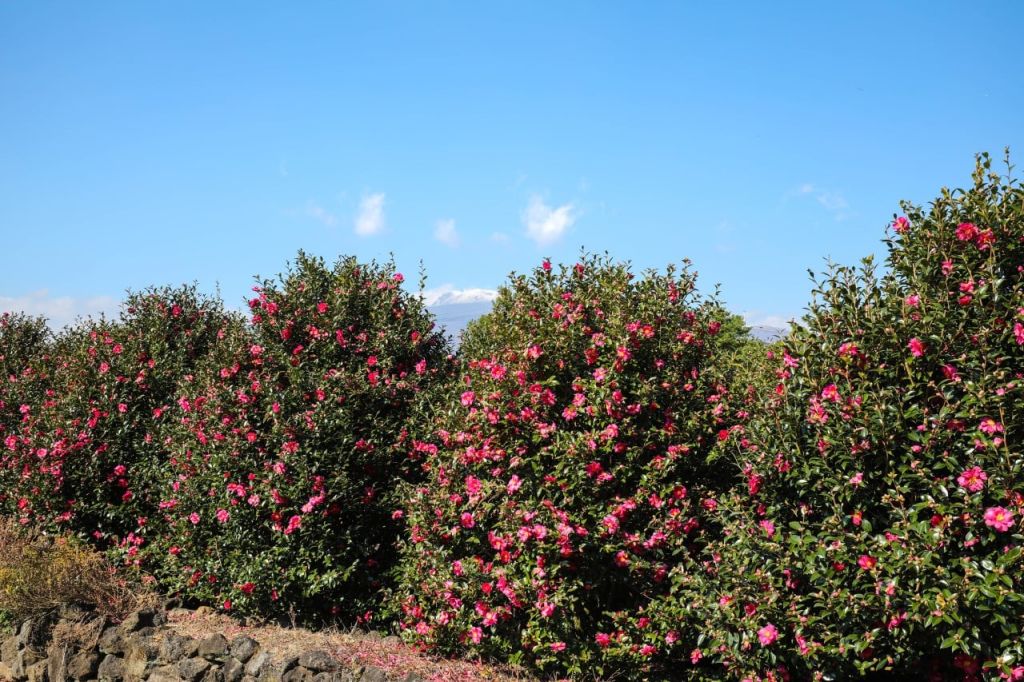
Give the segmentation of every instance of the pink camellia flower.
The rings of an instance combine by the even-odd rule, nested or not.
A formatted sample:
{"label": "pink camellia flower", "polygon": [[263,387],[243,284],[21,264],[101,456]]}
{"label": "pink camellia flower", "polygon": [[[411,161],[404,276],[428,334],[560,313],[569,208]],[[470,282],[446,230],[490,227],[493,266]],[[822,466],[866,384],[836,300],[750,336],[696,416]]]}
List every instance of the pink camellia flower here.
{"label": "pink camellia flower", "polygon": [[475,520],[472,513],[468,512],[463,512],[460,517],[460,522],[463,527],[469,529],[475,527]]}
{"label": "pink camellia flower", "polygon": [[1013,329],[1015,340],[1018,345],[1024,345],[1024,325],[1020,322],[1016,322]]}
{"label": "pink camellia flower", "polygon": [[857,487],[862,483],[863,479],[863,472],[858,472],[849,478],[849,482],[851,486]]}
{"label": "pink camellia flower", "polygon": [[948,364],[943,366],[942,370],[944,375],[946,379],[955,383],[961,380],[956,367],[950,364]]}
{"label": "pink camellia flower", "polygon": [[984,513],[984,523],[998,532],[1004,532],[1010,530],[1013,524],[1013,512],[1012,512],[1000,506],[987,508]]}
{"label": "pink camellia flower", "polygon": [[516,475],[513,475],[510,479],[507,484],[506,490],[509,495],[513,494],[519,490],[522,484],[522,479]]}
{"label": "pink camellia flower", "polygon": [[985,418],[980,422],[979,427],[980,430],[989,435],[993,435],[1004,431],[1003,425],[991,418]]}
{"label": "pink camellia flower", "polygon": [[564,651],[567,645],[563,642],[555,642],[550,645],[551,652],[558,653]]}
{"label": "pink camellia flower", "polygon": [[769,538],[773,537],[775,533],[775,527],[773,522],[769,520],[765,519],[760,521],[759,525]]}
{"label": "pink camellia flower", "polygon": [[905,216],[900,216],[894,220],[892,226],[894,231],[898,234],[905,234],[909,230],[910,226],[909,220]]}
{"label": "pink camellia flower", "polygon": [[198,513],[194,512],[189,515],[189,520],[193,525],[197,525],[200,521],[200,517]]}
{"label": "pink camellia flower", "polygon": [[978,234],[978,228],[973,223],[965,222],[958,225],[956,232],[957,239],[961,241],[966,241],[973,240]]}
{"label": "pink camellia flower", "polygon": [[986,481],[988,477],[986,472],[976,465],[963,471],[957,479],[958,484],[962,487],[972,492],[977,492],[983,489]]}
{"label": "pink camellia flower", "polygon": [[987,250],[996,240],[994,232],[989,228],[978,233],[974,240],[975,244],[979,250]]}
{"label": "pink camellia flower", "polygon": [[230,514],[227,510],[223,509],[218,509],[216,513],[216,518],[221,524],[225,523],[230,519]]}
{"label": "pink camellia flower", "polygon": [[475,644],[479,644],[482,640],[483,636],[483,630],[479,627],[472,627],[469,632],[469,637],[471,642]]}
{"label": "pink camellia flower", "polygon": [[600,647],[605,648],[609,646],[611,641],[611,636],[606,633],[597,633],[595,636],[595,641]]}
{"label": "pink camellia flower", "polygon": [[917,338],[915,337],[910,339],[907,345],[911,353],[915,357],[920,357],[924,355],[925,351],[925,344]]}
{"label": "pink camellia flower", "polygon": [[873,557],[869,555],[861,555],[858,559],[858,565],[864,570],[871,570],[876,566],[878,562],[877,558]]}
{"label": "pink camellia flower", "polygon": [[919,306],[920,302],[920,296],[916,294],[911,294],[905,298],[905,303],[908,307],[915,308]]}
{"label": "pink camellia flower", "polygon": [[774,643],[778,638],[778,630],[773,624],[769,623],[757,631],[758,639],[762,646],[768,646]]}
{"label": "pink camellia flower", "polygon": [[821,393],[821,399],[834,402],[839,402],[841,399],[837,386],[833,383],[826,386]]}
{"label": "pink camellia flower", "polygon": [[465,391],[461,396],[461,401],[462,405],[467,407],[471,405],[475,399],[475,395],[473,391]]}

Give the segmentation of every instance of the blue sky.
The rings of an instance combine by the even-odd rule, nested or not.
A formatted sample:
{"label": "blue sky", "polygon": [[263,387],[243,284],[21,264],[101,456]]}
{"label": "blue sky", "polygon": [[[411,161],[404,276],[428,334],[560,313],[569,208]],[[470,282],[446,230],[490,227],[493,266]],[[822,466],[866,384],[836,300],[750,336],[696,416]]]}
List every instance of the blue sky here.
{"label": "blue sky", "polygon": [[718,282],[727,305],[758,323],[798,316],[809,298],[808,268],[820,270],[826,256],[847,264],[880,250],[884,227],[903,198],[927,203],[943,185],[966,184],[976,151],[1024,150],[1024,81],[1018,66],[1024,3],[962,2],[834,3],[386,2],[376,3],[90,3],[6,2],[0,8],[0,307],[46,313],[58,320],[115,306],[125,289],[195,281],[238,306],[258,275],[275,275],[299,248],[326,257],[394,258],[409,276],[424,262],[434,294],[450,290],[448,301],[473,298],[546,257],[571,263],[582,247],[630,260],[640,269],[692,258],[707,291]]}

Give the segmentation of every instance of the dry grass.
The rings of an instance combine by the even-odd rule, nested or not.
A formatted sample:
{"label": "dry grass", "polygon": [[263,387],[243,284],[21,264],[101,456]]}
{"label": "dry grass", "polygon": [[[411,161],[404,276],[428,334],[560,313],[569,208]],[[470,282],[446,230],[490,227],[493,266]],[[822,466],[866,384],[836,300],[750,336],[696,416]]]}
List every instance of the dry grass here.
{"label": "dry grass", "polygon": [[116,573],[101,555],[71,538],[47,536],[23,527],[10,520],[0,518],[0,610],[19,620],[50,611],[68,604],[79,604],[95,608],[100,614],[120,619],[132,611],[155,602],[154,596]]}
{"label": "dry grass", "polygon": [[358,631],[347,632],[334,630],[312,632],[307,630],[273,625],[246,626],[231,618],[220,614],[177,610],[171,612],[168,626],[181,635],[201,639],[211,634],[222,633],[229,639],[237,635],[244,634],[259,642],[262,649],[273,652],[278,660],[313,650],[325,650],[346,666],[376,666],[400,678],[413,672],[431,682],[536,682],[536,678],[515,669],[469,661],[431,658],[416,649],[391,638],[383,638]]}

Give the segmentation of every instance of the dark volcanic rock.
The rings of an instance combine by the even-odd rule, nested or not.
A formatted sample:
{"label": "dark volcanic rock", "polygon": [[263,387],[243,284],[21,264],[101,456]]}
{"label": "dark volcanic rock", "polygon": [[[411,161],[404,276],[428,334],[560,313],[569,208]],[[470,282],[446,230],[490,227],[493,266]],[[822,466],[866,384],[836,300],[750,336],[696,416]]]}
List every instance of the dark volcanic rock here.
{"label": "dark volcanic rock", "polygon": [[210,662],[204,658],[191,658],[180,661],[177,665],[177,670],[182,679],[188,682],[193,682],[205,673],[211,668]]}
{"label": "dark volcanic rock", "polygon": [[68,662],[66,668],[66,672],[67,676],[74,680],[80,680],[93,679],[98,669],[100,660],[100,655],[94,651],[83,651],[74,655]]}
{"label": "dark volcanic rock", "polygon": [[124,660],[114,655],[107,655],[101,662],[98,669],[97,676],[100,681],[107,680],[114,682],[118,682],[124,678]]}
{"label": "dark volcanic rock", "polygon": [[244,675],[245,666],[241,660],[230,656],[224,664],[222,671],[223,673],[224,682],[240,682]]}
{"label": "dark volcanic rock", "polygon": [[235,658],[242,663],[246,663],[256,652],[259,648],[259,643],[250,637],[243,635],[239,635],[230,642],[230,654]]}
{"label": "dark volcanic rock", "polygon": [[198,649],[198,655],[208,660],[221,661],[225,660],[228,654],[228,640],[220,633],[208,636],[200,642]]}
{"label": "dark volcanic rock", "polygon": [[181,660],[196,656],[200,644],[190,637],[184,637],[172,632],[165,635],[160,644],[160,659],[167,663],[175,663]]}
{"label": "dark volcanic rock", "polygon": [[311,671],[316,672],[331,672],[336,671],[340,667],[339,663],[324,651],[317,650],[306,653],[300,656],[298,660],[298,665]]}

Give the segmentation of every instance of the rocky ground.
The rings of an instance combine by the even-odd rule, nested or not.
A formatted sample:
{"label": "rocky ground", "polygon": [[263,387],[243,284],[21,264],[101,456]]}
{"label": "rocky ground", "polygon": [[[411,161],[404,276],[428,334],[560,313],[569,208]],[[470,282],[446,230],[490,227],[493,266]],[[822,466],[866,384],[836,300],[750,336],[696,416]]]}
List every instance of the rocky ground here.
{"label": "rocky ground", "polygon": [[0,680],[7,682],[83,682],[90,679],[117,682],[372,682],[468,682],[480,680],[506,682],[531,680],[522,672],[470,662],[433,659],[402,643],[397,637],[371,632],[312,631],[272,625],[247,625],[209,609],[151,608],[135,612],[118,624],[84,609],[66,607],[55,613],[23,622],[0,642]]}

